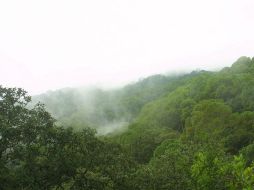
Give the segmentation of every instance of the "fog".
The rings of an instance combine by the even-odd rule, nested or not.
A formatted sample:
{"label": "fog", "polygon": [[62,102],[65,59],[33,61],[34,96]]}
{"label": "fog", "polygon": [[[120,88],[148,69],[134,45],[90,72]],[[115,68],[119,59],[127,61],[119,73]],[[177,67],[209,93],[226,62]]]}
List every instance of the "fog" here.
{"label": "fog", "polygon": [[64,88],[59,90],[51,91],[32,97],[32,103],[31,107],[38,102],[45,104],[46,108],[57,121],[58,124],[65,127],[72,127],[78,130],[88,127],[96,129],[98,135],[118,134],[123,132],[128,128],[129,124],[136,120],[138,115],[141,111],[143,106],[159,97],[166,95],[177,87],[178,82],[182,81],[186,81],[185,78],[194,74],[180,75],[173,74],[175,75],[156,75],[141,79],[135,83],[131,83],[123,87],[112,89],[105,89],[93,87],[88,88],[84,87],[80,88]]}
{"label": "fog", "polygon": [[124,131],[127,127],[132,118],[131,114],[125,109],[120,97],[122,93],[122,88],[115,90],[105,90],[98,88],[93,87],[87,88],[83,87],[81,88],[66,88],[54,91],[49,91],[46,93],[36,96],[32,96],[32,104],[31,106],[39,102],[45,104],[46,108],[52,115],[52,116],[58,120],[58,124],[67,127],[72,127],[79,130],[84,128],[89,127],[96,129],[98,135],[106,135],[110,133],[119,133]]}
{"label": "fog", "polygon": [[127,83],[152,74],[179,71],[190,71],[196,69],[212,70],[228,66],[239,57],[243,55],[253,56],[254,48],[254,31],[253,22],[254,14],[253,10],[254,4],[253,0],[215,0],[211,1],[195,0],[191,1],[187,0],[157,1],[142,0],[118,1],[113,0],[107,1],[100,0],[88,1],[65,1],[61,0],[27,1],[0,1],[0,80],[2,85],[9,86],[17,86],[25,89],[31,94],[36,94],[50,90],[68,87],[97,85],[111,87],[122,85]]}
{"label": "fog", "polygon": [[127,130],[128,128],[129,123],[125,121],[118,121],[120,122],[115,122],[109,123],[105,125],[101,126],[97,129],[97,134],[100,135],[108,135],[113,133],[116,134],[121,133]]}

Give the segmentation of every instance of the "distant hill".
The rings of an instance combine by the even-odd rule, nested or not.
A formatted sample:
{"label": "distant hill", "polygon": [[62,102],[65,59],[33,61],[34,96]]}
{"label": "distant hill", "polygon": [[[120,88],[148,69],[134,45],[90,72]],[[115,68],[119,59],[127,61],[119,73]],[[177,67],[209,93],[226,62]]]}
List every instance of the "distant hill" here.
{"label": "distant hill", "polygon": [[[241,57],[231,66],[216,72],[204,71],[194,71],[188,74],[173,76],[155,75],[115,90],[105,90],[97,88],[68,88],[50,92],[33,97],[33,104],[39,101],[45,104],[49,114],[43,105],[37,104],[29,109],[28,105],[30,98],[23,89],[0,87],[0,148],[1,152],[0,163],[0,189],[66,189],[124,189],[152,190],[157,189],[201,189],[213,190],[238,189],[254,189],[254,58]],[[52,118],[51,113],[57,120]]]}
{"label": "distant hill", "polygon": [[[251,86],[253,70],[253,59],[246,57],[241,57],[230,67],[222,69],[220,72],[194,71],[188,74],[172,76],[158,75],[151,76],[134,83],[130,84],[118,89],[110,90],[105,90],[98,88],[68,88],[49,92],[33,97],[33,102],[41,102],[45,104],[48,111],[61,123],[67,126],[73,126],[77,128],[81,128],[87,126],[98,129],[113,125],[114,131],[119,122],[119,127],[133,122],[136,117],[139,121],[145,115],[151,119],[157,115],[161,123],[164,119],[160,119],[166,112],[162,112],[163,106],[167,105],[174,95],[178,98],[189,99],[195,102],[206,99],[221,99],[227,104],[231,106],[234,111],[253,110],[252,99],[252,93]],[[180,130],[179,121],[175,121],[173,125],[168,119],[172,126],[171,128]],[[184,91],[188,91],[188,95],[183,95]],[[107,133],[113,131],[106,129]],[[152,118],[148,115],[153,114]],[[244,98],[244,101],[239,101]],[[168,125],[166,123],[162,125]]]}

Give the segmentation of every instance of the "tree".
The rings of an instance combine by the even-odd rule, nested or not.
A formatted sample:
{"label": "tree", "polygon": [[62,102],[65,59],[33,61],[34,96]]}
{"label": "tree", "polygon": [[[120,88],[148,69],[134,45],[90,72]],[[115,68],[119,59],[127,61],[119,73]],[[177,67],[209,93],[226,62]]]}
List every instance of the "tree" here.
{"label": "tree", "polygon": [[166,140],[155,150],[154,155],[150,162],[147,166],[142,167],[137,173],[137,185],[139,189],[152,189],[150,190],[157,189],[172,189],[179,190],[184,189],[189,190],[187,189],[192,189],[191,176],[190,170],[191,162],[191,155],[190,150],[187,146],[176,140]]}
{"label": "tree", "polygon": [[75,131],[71,128],[64,128],[56,125],[55,121],[45,109],[43,105],[38,104],[29,110],[27,106],[31,99],[22,89],[0,87],[0,167],[0,189],[90,189],[118,189],[120,190],[129,189],[128,176],[135,168],[135,164],[127,153],[123,151],[119,145],[100,140],[95,135],[95,131],[91,129],[87,128],[80,131]]}
{"label": "tree", "polygon": [[187,124],[185,133],[186,137],[198,143],[206,143],[210,141],[218,142],[221,141],[222,135],[222,133],[232,113],[231,108],[223,103],[222,101],[213,99],[211,100],[205,100],[200,102],[196,105],[195,106],[192,112],[191,116],[188,121]]}

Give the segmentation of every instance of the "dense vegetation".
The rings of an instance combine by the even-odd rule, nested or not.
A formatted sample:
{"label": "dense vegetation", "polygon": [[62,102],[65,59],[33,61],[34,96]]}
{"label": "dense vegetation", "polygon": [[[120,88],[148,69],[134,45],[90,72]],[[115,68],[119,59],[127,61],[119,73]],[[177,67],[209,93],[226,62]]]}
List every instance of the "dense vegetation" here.
{"label": "dense vegetation", "polygon": [[[0,189],[86,189],[93,190],[105,189],[152,190],[159,189],[186,190],[190,189],[201,190],[221,190],[230,189],[234,190],[243,189],[254,190],[254,59],[246,57],[241,57],[229,68],[225,68],[218,72],[197,71],[186,75],[176,76],[166,76],[158,75],[150,77],[120,89],[108,91],[97,89],[66,89],[49,93],[34,97],[33,102],[41,101],[46,104],[46,108],[41,104],[29,104],[31,98],[21,89],[0,87]],[[128,128],[115,132],[109,130],[106,135],[96,135],[94,128],[102,131],[107,126],[121,122],[128,123]],[[57,118],[58,123],[50,114]],[[114,129],[122,127],[117,125]]]}

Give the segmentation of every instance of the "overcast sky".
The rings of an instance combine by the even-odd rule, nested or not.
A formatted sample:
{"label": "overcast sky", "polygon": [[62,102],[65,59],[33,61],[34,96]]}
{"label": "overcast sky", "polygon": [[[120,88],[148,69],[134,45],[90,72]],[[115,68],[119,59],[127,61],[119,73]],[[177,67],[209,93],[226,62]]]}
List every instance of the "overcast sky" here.
{"label": "overcast sky", "polygon": [[15,86],[24,88],[32,94],[40,93],[47,90],[71,86],[91,85],[95,84],[112,86],[126,83],[152,74],[199,69],[213,70],[231,65],[241,55],[254,56],[254,0],[167,0],[163,1],[157,0],[71,0],[67,1],[61,0],[34,0],[28,1],[0,0],[0,84],[7,86]]}

